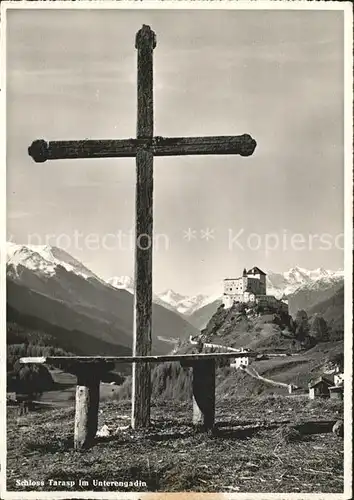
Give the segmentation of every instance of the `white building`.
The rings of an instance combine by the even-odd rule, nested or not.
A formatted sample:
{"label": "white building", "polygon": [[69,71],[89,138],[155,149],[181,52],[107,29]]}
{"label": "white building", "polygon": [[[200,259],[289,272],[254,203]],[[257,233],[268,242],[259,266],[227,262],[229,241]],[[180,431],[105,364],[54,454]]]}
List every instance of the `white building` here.
{"label": "white building", "polygon": [[250,365],[249,364],[249,357],[245,356],[243,357],[238,357],[233,360],[230,364],[230,368],[231,367],[238,369],[241,365],[246,366]]}
{"label": "white building", "polygon": [[334,374],[334,385],[336,386],[340,386],[344,384],[344,373],[341,373],[339,372]]}

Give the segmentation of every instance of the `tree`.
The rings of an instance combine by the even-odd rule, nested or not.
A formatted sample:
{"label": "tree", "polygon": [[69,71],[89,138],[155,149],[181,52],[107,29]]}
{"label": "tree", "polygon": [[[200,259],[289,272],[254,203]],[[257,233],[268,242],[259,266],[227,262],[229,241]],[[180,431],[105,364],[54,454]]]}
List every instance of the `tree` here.
{"label": "tree", "polygon": [[299,310],[296,315],[295,324],[295,337],[301,342],[306,340],[306,339],[309,335],[310,328],[306,311],[302,310]]}
{"label": "tree", "polygon": [[325,320],[322,316],[316,314],[313,318],[312,320],[309,334],[312,337],[317,341],[324,341],[328,340],[328,328],[327,324]]}
{"label": "tree", "polygon": [[44,391],[53,388],[54,382],[51,375],[46,367],[42,365],[22,365],[17,361],[14,366],[14,383],[15,391],[20,394],[25,394],[33,399],[40,396]]}
{"label": "tree", "polygon": [[290,315],[289,318],[289,328],[291,332],[291,333],[295,334],[296,330],[296,324],[294,320]]}

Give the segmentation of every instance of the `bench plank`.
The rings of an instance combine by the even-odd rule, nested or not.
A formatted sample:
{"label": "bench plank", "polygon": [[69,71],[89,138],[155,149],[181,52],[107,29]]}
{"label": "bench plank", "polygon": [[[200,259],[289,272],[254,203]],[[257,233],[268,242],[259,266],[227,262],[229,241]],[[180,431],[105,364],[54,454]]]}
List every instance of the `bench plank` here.
{"label": "bench plank", "polygon": [[180,362],[182,366],[190,366],[193,370],[193,424],[206,431],[213,429],[215,422],[215,375],[216,363],[218,359],[246,357],[264,359],[268,357],[283,357],[291,354],[277,353],[263,353],[247,351],[241,352],[205,353],[146,356],[70,356],[26,357],[20,358],[20,364],[46,364],[67,363],[68,367],[77,375],[74,434],[74,446],[77,450],[90,447],[94,440],[97,430],[98,421],[99,393],[100,382],[104,373],[113,369],[115,363],[156,363],[170,361]]}
{"label": "bench plank", "polygon": [[270,357],[268,358],[290,356],[290,354],[276,353],[259,353],[251,351],[247,352],[206,353],[169,355],[129,356],[60,356],[38,357],[24,357],[20,358],[20,363],[26,364],[37,363],[41,364],[58,362],[81,363],[103,363],[107,362],[116,363],[137,363],[177,361],[195,361],[205,359],[216,359],[245,357],[250,357],[254,358],[261,357]]}

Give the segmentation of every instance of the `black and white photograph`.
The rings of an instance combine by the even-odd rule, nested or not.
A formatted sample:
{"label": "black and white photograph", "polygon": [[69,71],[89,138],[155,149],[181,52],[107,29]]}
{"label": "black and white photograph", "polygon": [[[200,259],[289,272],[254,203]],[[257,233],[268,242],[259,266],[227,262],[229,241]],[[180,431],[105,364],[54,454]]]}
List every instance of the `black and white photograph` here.
{"label": "black and white photograph", "polygon": [[208,492],[211,498],[254,498],[326,498],[351,499],[352,436],[351,419],[352,375],[352,129],[353,42],[351,2],[186,1],[136,2],[6,1],[1,4],[2,68],[2,128],[1,320],[2,388],[1,431],[3,439],[1,499],[121,498],[202,500]]}

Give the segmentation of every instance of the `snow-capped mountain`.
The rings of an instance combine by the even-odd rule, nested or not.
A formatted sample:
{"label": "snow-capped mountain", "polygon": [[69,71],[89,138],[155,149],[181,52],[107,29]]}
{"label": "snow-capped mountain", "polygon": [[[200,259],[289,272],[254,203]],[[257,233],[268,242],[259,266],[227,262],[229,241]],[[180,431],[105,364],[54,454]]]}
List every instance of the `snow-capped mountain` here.
{"label": "snow-capped mountain", "polygon": [[[115,288],[122,290],[125,290],[131,294],[134,294],[134,279],[129,276],[116,276],[108,279],[106,282]],[[153,302],[166,308],[170,310],[178,313],[177,308],[168,302],[163,300],[157,295],[153,293]]]}
{"label": "snow-capped mountain", "polygon": [[[303,268],[297,266],[283,273],[276,273],[269,270],[267,274],[267,294],[276,296],[278,298],[290,295],[301,289],[308,290],[325,290],[342,281],[345,273],[341,270],[337,271],[333,271],[320,268],[310,270]],[[159,299],[182,314],[189,316],[199,309],[207,305],[217,301],[219,303],[222,293],[218,292],[211,295],[201,294],[189,297],[178,293],[170,289],[158,295]]]}
{"label": "snow-capped mountain", "polygon": [[[209,296],[205,294],[200,294],[193,296],[189,296],[178,293],[170,289],[169,289],[161,293],[153,293],[153,302],[161,305],[169,309],[188,316],[198,309],[220,297],[220,293],[214,294]],[[119,289],[124,289],[133,294],[134,292],[134,279],[128,276],[120,276],[116,277],[108,278],[107,282],[112,286]]]}
{"label": "snow-capped mountain", "polygon": [[290,295],[300,289],[308,289],[314,290],[323,288],[324,289],[329,287],[343,280],[344,276],[344,271],[340,270],[336,271],[332,271],[321,268],[310,270],[299,267],[295,267],[283,273],[276,273],[269,271],[267,275],[267,294],[276,296],[278,298],[284,295]]}
{"label": "snow-capped mountain", "polygon": [[30,245],[16,244],[11,242],[7,242],[6,247],[7,273],[17,277],[22,267],[49,277],[55,275],[59,266],[64,267],[66,271],[71,272],[84,278],[94,278],[99,281],[103,282],[100,278],[64,250],[54,246],[44,245]]}
{"label": "snow-capped mountain", "polygon": [[107,284],[108,283],[115,288],[120,289],[124,289],[133,294],[134,292],[134,279],[128,276],[120,276],[118,277],[112,277],[107,280]]}
{"label": "snow-capped mountain", "polygon": [[170,289],[158,295],[159,298],[162,302],[167,304],[175,309],[180,313],[184,315],[189,316],[202,307],[219,298],[220,294],[218,293],[210,296],[203,294],[198,294],[190,297],[177,293]]}
{"label": "snow-capped mountain", "polygon": [[182,302],[187,299],[188,299],[188,296],[183,295],[176,292],[171,289],[169,289],[159,294],[159,298],[165,302],[176,308]]}

